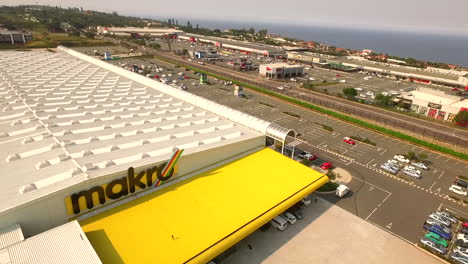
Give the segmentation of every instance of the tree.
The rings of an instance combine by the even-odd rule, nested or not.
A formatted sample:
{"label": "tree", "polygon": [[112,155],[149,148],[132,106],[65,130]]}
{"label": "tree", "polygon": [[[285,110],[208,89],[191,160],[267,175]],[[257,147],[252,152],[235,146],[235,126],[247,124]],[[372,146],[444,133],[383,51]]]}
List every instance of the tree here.
{"label": "tree", "polygon": [[407,155],[408,159],[413,160],[417,157],[416,156],[415,152],[410,151],[406,153],[408,154]]}
{"label": "tree", "polygon": [[114,12],[113,10],[112,15],[117,16],[118,16],[118,14],[115,10]]}
{"label": "tree", "polygon": [[428,157],[427,155],[423,153],[419,153],[418,158],[422,161],[426,160]]}
{"label": "tree", "polygon": [[375,103],[378,105],[386,106],[391,104],[391,99],[393,98],[389,95],[384,95],[380,93],[375,96]]}
{"label": "tree", "polygon": [[401,108],[405,108],[406,105],[403,101],[402,99],[399,103],[398,101],[397,107]]}
{"label": "tree", "polygon": [[199,25],[197,23],[196,25],[196,31],[198,32],[199,29]]}
{"label": "tree", "polygon": [[96,35],[97,34],[91,31],[87,31],[84,33],[86,37],[90,38],[94,38]]}
{"label": "tree", "polygon": [[267,29],[263,29],[258,31],[259,35],[263,36],[267,35],[267,31],[268,33]]}
{"label": "tree", "polygon": [[456,125],[463,126],[467,126],[468,124],[468,110],[466,109],[460,111],[456,114],[453,120],[453,121]]}
{"label": "tree", "polygon": [[343,90],[343,94],[350,99],[354,98],[357,94],[357,90],[353,88],[344,88]]}
{"label": "tree", "polygon": [[171,52],[172,51],[171,46],[174,40],[176,39],[177,35],[173,34],[166,34],[161,37],[167,45],[168,47],[169,52]]}
{"label": "tree", "polygon": [[189,53],[188,49],[183,49],[182,52],[183,55],[185,56],[189,55]]}
{"label": "tree", "polygon": [[179,26],[178,19],[176,21],[176,25]]}

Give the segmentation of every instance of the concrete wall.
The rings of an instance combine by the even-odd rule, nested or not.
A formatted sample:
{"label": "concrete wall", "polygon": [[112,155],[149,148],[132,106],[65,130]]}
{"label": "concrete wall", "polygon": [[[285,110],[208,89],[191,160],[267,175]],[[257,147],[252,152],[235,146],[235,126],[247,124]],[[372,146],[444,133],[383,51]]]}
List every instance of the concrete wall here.
{"label": "concrete wall", "polygon": [[[85,182],[81,183],[39,199],[4,212],[0,216],[0,228],[14,224],[20,224],[25,236],[29,237],[68,222],[73,215],[68,215],[64,199],[72,194],[83,190],[87,190],[95,186],[106,184],[115,179],[127,176],[127,170],[96,178],[90,179]],[[263,146],[265,142],[265,136],[262,135],[254,138],[195,153],[185,156],[184,154],[179,160],[179,172],[176,178],[221,161],[249,150]],[[149,164],[146,166],[135,167],[135,173],[151,167],[157,164]],[[96,206],[92,209],[102,207],[107,205]],[[134,199],[135,197],[128,198],[128,196],[123,198]]]}

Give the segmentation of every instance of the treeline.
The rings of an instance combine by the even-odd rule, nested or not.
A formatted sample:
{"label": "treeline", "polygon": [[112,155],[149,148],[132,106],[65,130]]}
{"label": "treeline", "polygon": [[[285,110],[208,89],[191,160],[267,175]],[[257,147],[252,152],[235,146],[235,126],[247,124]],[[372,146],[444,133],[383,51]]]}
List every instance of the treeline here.
{"label": "treeline", "polygon": [[63,31],[63,23],[65,23],[75,30],[82,30],[89,27],[102,26],[114,26],[118,27],[125,26],[131,26],[140,27],[145,26],[145,20],[133,17],[121,16],[114,12],[112,14],[94,11],[88,11],[81,8],[65,8],[45,6],[33,6],[0,6],[0,24],[9,30],[23,30],[38,31],[45,30],[53,32],[58,32]]}

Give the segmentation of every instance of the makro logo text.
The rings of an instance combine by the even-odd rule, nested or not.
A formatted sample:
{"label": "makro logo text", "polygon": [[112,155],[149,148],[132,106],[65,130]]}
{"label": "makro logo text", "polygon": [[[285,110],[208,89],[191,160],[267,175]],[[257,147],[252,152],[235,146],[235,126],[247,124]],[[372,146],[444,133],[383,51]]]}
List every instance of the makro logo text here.
{"label": "makro logo text", "polygon": [[145,189],[148,187],[157,187],[164,182],[169,180],[175,173],[175,166],[183,150],[176,150],[168,161],[159,166],[155,166],[146,170],[141,171],[136,174],[134,168],[130,166],[126,177],[116,179],[104,185],[92,187],[92,188],[75,193],[66,198],[66,203],[68,214],[79,214],[84,208],[91,209],[97,204],[104,204],[109,200],[115,200],[133,193],[139,190]]}

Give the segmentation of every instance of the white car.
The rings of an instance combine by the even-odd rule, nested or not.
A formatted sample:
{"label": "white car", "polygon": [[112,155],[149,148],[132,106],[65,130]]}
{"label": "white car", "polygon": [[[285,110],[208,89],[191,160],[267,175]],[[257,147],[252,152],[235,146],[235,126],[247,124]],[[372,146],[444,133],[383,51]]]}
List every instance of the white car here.
{"label": "white car", "polygon": [[461,186],[455,185],[451,185],[450,189],[449,187],[449,191],[450,191],[463,196],[468,196],[468,194],[466,190],[467,189],[462,188]]}
{"label": "white car", "polygon": [[284,90],[284,87],[282,86],[278,86],[277,89],[282,90]]}
{"label": "white car", "polygon": [[429,170],[428,169],[427,165],[423,164],[425,163],[419,162],[413,162],[412,165],[425,170]]}
{"label": "white car", "polygon": [[359,87],[354,89],[357,91],[362,91],[364,89]]}
{"label": "white car", "polygon": [[409,163],[410,161],[410,160],[406,158],[402,155],[395,155],[394,158],[395,160],[405,163]]}
{"label": "white car", "polygon": [[292,214],[288,212],[286,212],[280,215],[280,216],[285,219],[288,223],[292,225],[296,223],[297,220],[295,216]]}
{"label": "white car", "polygon": [[451,223],[450,221],[435,213],[433,213],[428,216],[428,217],[437,221],[450,228],[452,224]]}
{"label": "white car", "polygon": [[457,236],[457,240],[461,240],[466,243],[468,242],[468,235],[462,234],[458,234]]}
{"label": "white car", "polygon": [[288,222],[286,220],[279,216],[277,216],[271,220],[271,224],[276,228],[281,231],[287,230],[286,229],[288,225]]}
{"label": "white car", "polygon": [[397,91],[392,90],[391,92],[390,90],[390,94],[393,95],[397,95],[401,94]]}
{"label": "white car", "polygon": [[305,197],[301,200],[304,205],[309,205],[311,202],[310,198],[306,196],[307,197]]}
{"label": "white car", "polygon": [[408,176],[418,179],[422,178],[421,177],[421,175],[413,171],[407,170],[403,170],[403,173]]}
{"label": "white car", "polygon": [[384,96],[388,96],[390,94],[387,92],[382,92],[381,94]]}
{"label": "white car", "polygon": [[454,248],[454,252],[456,252],[466,257],[468,257],[468,248],[463,248],[458,246],[455,250]]}
{"label": "white car", "polygon": [[316,79],[312,77],[309,77],[310,82],[311,81],[315,81]]}
{"label": "white car", "polygon": [[411,171],[412,171],[420,175],[421,173],[421,171],[416,169],[415,167],[408,165],[407,164],[404,168],[404,170]]}
{"label": "white car", "polygon": [[374,93],[370,91],[369,91],[365,93],[367,94],[366,95],[370,96],[374,96]]}

